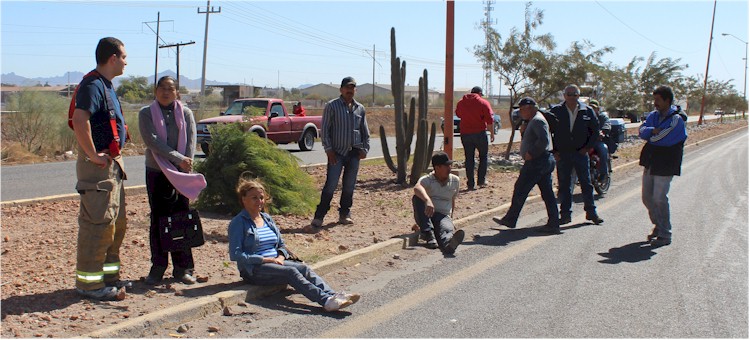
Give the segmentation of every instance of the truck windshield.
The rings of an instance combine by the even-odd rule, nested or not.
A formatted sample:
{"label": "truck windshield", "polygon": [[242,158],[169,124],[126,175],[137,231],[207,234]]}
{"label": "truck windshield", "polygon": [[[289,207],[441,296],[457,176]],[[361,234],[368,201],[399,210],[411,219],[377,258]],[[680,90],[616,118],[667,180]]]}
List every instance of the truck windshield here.
{"label": "truck windshield", "polygon": [[235,101],[229,106],[225,112],[225,115],[240,115],[259,116],[264,115],[267,107],[268,102],[261,100],[254,100],[252,101]]}

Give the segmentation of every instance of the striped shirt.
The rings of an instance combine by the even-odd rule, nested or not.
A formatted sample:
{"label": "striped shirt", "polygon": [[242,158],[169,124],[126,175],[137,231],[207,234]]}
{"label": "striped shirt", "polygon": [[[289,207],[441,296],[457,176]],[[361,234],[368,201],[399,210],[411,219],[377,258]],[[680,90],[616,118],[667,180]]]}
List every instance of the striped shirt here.
{"label": "striped shirt", "polygon": [[354,99],[351,112],[341,96],[328,102],[325,107],[323,112],[321,138],[323,147],[326,152],[333,150],[338,154],[344,156],[348,154],[352,149],[360,149],[368,152],[370,147],[369,140],[370,135],[364,106]]}
{"label": "striped shirt", "polygon": [[264,222],[263,226],[257,229],[258,236],[258,240],[259,244],[257,249],[256,254],[265,257],[269,257],[274,258],[278,256],[278,253],[276,249],[276,245],[278,242],[278,237],[274,231]]}

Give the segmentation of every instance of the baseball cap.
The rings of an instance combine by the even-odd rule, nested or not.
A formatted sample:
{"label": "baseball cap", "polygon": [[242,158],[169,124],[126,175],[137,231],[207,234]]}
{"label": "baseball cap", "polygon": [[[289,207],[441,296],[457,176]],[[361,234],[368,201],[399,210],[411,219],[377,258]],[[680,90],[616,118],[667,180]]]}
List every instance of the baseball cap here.
{"label": "baseball cap", "polygon": [[343,79],[340,87],[344,87],[351,84],[355,86],[356,86],[356,82],[354,78],[349,76],[344,78]]}
{"label": "baseball cap", "polygon": [[532,98],[528,97],[525,97],[521,99],[518,104],[519,107],[526,105],[530,105],[537,106],[537,104]]}
{"label": "baseball cap", "polygon": [[435,153],[432,157],[432,161],[433,169],[435,166],[442,165],[448,165],[453,163],[445,152],[440,151],[440,152]]}
{"label": "baseball cap", "polygon": [[477,93],[481,95],[483,95],[483,91],[481,87],[477,86],[476,86],[471,89],[471,93]]}
{"label": "baseball cap", "polygon": [[599,108],[600,105],[598,101],[596,100],[591,100],[589,104],[589,106]]}

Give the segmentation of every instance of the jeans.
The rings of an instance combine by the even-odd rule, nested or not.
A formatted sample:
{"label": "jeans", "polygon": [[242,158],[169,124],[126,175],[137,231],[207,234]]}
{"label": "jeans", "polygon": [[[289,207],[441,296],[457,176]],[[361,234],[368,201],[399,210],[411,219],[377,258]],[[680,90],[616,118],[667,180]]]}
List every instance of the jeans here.
{"label": "jeans", "polygon": [[644,168],[642,183],[642,201],[647,209],[651,221],[655,226],[658,237],[668,239],[672,238],[668,196],[668,194],[673,176],[657,176],[651,175],[648,168]]}
{"label": "jeans", "polygon": [[[155,278],[162,278],[168,266],[168,257],[170,253],[162,250],[160,241],[159,226],[159,217],[167,216],[174,212],[189,210],[189,202],[188,198],[180,194],[174,188],[164,174],[160,171],[153,170],[146,168],[146,185],[150,209],[151,210],[149,236],[152,266],[148,276]],[[179,278],[186,274],[193,275],[194,267],[194,260],[192,254],[192,250],[189,248],[182,251],[175,251],[171,252],[173,268],[173,278]]]}
{"label": "jeans", "polygon": [[425,202],[420,198],[415,195],[412,198],[412,206],[413,208],[415,221],[419,227],[422,233],[433,233],[440,249],[445,249],[445,247],[453,236],[454,225],[450,217],[437,211],[434,212],[432,217],[427,217],[425,214]]}
{"label": "jeans", "polygon": [[465,165],[468,189],[474,188],[475,184],[474,178],[475,156],[475,151],[478,150],[479,154],[479,167],[477,171],[477,180],[479,185],[485,184],[488,165],[488,145],[489,145],[486,132],[482,132],[474,134],[461,135],[461,141],[464,148],[465,156]]}
{"label": "jeans", "polygon": [[608,174],[609,170],[608,166],[609,162],[608,163],[609,157],[609,153],[607,145],[603,142],[599,141],[601,142],[596,143],[595,148],[596,152],[600,159],[599,166],[600,174]]}
{"label": "jeans", "polygon": [[575,170],[580,183],[584,204],[584,208],[587,213],[596,214],[596,207],[594,203],[593,188],[589,175],[589,159],[588,154],[582,154],[577,151],[572,153],[559,153],[560,159],[557,164],[558,184],[559,189],[558,192],[560,203],[560,214],[564,217],[570,217],[572,213],[572,196],[574,187],[574,183],[572,179],[572,171]]}
{"label": "jeans", "polygon": [[316,302],[324,306],[328,298],[336,294],[331,287],[307,265],[301,262],[291,261],[284,261],[284,265],[272,263],[263,263],[254,267],[252,276],[244,280],[250,284],[263,286],[282,285],[288,284],[311,301]]}
{"label": "jeans", "polygon": [[359,149],[353,149],[347,155],[343,156],[336,154],[336,164],[327,164],[327,171],[326,180],[321,195],[320,202],[317,206],[314,218],[322,220],[325,216],[330,208],[330,204],[343,169],[342,192],[340,200],[339,217],[345,217],[349,216],[351,207],[353,202],[353,196],[356,183],[358,170],[360,162],[360,156]]}
{"label": "jeans", "polygon": [[555,161],[553,155],[549,153],[545,155],[525,162],[520,171],[519,177],[515,182],[511,205],[505,216],[508,220],[515,224],[530,192],[535,185],[538,186],[547,210],[548,220],[547,225],[553,227],[559,227],[558,209],[552,183],[552,173],[555,168]]}

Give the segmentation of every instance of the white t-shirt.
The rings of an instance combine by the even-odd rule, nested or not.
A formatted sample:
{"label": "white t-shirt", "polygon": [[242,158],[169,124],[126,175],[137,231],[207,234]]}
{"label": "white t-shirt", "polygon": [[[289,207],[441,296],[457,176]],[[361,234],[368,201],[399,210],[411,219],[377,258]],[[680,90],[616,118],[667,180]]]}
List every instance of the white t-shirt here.
{"label": "white t-shirt", "polygon": [[453,199],[457,196],[459,189],[460,181],[459,177],[453,174],[450,174],[448,180],[443,184],[439,183],[433,172],[423,176],[419,179],[419,183],[424,187],[428,195],[432,201],[436,211],[449,216],[451,215],[453,204]]}

